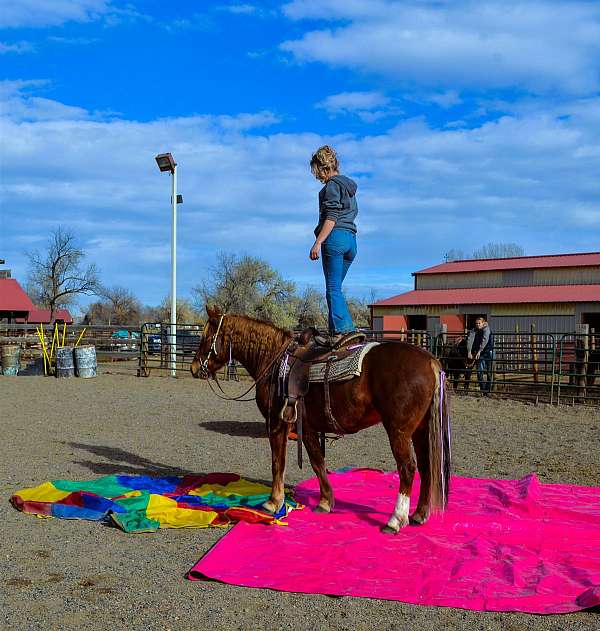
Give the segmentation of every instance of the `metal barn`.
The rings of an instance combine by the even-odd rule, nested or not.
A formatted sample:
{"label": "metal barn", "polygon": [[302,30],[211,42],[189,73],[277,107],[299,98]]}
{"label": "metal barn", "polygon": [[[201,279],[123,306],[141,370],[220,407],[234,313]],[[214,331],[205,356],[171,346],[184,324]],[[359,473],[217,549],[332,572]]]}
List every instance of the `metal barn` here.
{"label": "metal barn", "polygon": [[528,332],[533,324],[537,333],[574,333],[580,324],[587,324],[590,330],[600,331],[600,252],[457,261],[436,265],[413,273],[414,279],[414,290],[378,301],[371,306],[372,326],[377,331],[426,330],[435,335],[442,330],[459,332],[471,327],[476,315],[484,315],[495,332]]}

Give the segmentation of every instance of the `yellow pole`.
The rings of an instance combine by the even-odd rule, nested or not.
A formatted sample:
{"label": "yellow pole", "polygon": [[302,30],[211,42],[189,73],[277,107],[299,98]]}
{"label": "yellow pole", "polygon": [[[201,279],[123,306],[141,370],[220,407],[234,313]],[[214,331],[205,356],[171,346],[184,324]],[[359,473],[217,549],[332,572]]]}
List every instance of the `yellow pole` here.
{"label": "yellow pole", "polygon": [[63,325],[62,341],[61,346],[64,347],[65,338],[66,332],[66,322],[64,322]]}
{"label": "yellow pole", "polygon": [[42,323],[40,325],[40,329],[38,333],[41,342],[43,354],[44,368],[45,375],[47,376],[50,365],[50,361],[48,357],[45,341],[45,336]]}
{"label": "yellow pole", "polygon": [[50,359],[54,358],[53,357],[54,348],[55,342],[58,342],[58,326],[56,322],[55,325],[52,338],[52,343],[50,353]]}
{"label": "yellow pole", "polygon": [[75,347],[77,347],[82,338],[84,334],[87,329],[85,326],[78,338],[75,344]]}

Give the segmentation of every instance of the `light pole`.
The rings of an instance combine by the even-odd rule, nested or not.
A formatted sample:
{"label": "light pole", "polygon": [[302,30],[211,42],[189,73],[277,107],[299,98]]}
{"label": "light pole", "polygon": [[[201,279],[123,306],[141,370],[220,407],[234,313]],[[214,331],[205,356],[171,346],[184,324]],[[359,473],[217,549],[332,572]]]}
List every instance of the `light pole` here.
{"label": "light pole", "polygon": [[176,226],[177,204],[179,200],[177,194],[177,164],[170,152],[156,155],[155,159],[161,172],[169,171],[171,175],[172,189],[171,193],[172,211],[171,246],[171,309],[169,338],[170,342],[170,368],[172,377],[176,377],[176,343],[177,325],[176,302]]}

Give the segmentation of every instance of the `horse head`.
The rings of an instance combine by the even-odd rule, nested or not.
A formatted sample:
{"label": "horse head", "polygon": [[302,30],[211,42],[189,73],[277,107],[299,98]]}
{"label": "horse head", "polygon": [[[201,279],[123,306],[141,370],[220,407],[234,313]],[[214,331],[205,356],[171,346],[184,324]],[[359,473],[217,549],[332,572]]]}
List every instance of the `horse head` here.
{"label": "horse head", "polygon": [[190,367],[191,373],[195,378],[200,378],[207,379],[214,376],[217,371],[224,366],[227,361],[225,345],[223,341],[223,322],[225,315],[221,313],[218,307],[209,307],[207,304],[206,309],[208,318],[203,331],[200,343]]}

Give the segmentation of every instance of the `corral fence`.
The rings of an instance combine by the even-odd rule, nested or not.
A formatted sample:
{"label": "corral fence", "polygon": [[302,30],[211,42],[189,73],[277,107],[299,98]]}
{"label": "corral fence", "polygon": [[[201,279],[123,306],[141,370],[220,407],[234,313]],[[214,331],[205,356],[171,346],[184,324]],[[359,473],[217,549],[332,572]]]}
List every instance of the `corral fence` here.
{"label": "corral fence", "polygon": [[190,364],[197,350],[201,340],[203,325],[178,323],[175,328],[176,332],[173,336],[171,323],[143,323],[140,329],[140,338],[139,361],[137,375],[143,377],[149,377],[151,373],[160,374],[174,374],[181,377],[185,373],[189,374]]}
{"label": "corral fence", "polygon": [[[600,334],[582,324],[575,333],[494,332],[494,354],[484,378],[490,376],[490,392],[494,396],[558,404],[573,404],[580,403],[600,405]],[[95,344],[99,363],[110,362],[123,370],[142,376],[175,374],[179,376],[189,376],[189,367],[201,339],[202,325],[195,323],[178,323],[174,340],[168,323],[146,323],[141,326],[113,325],[71,325],[64,328],[65,345],[74,345],[83,332],[79,344]],[[365,329],[368,340],[410,343],[428,350],[442,361],[452,387],[460,394],[479,394],[477,368],[465,369],[464,341],[461,349],[460,343],[467,333],[463,331],[433,333],[419,330],[378,331]],[[37,325],[0,323],[0,345],[18,342],[22,348],[22,360],[40,367],[42,354]],[[243,367],[231,360],[219,373],[221,379],[237,379],[249,377]],[[46,341],[52,340],[54,325],[43,325]],[[59,333],[62,339],[63,329],[59,324]]]}
{"label": "corral fence", "polygon": [[[530,333],[494,332],[494,350],[488,369],[480,375],[483,381],[490,379],[490,393],[498,396],[559,404],[585,403],[600,405],[600,335],[589,331],[570,334],[537,333],[533,329]],[[470,394],[479,392],[477,364],[471,370],[466,365],[466,346],[464,342],[465,332],[444,332],[436,336],[431,350],[443,363],[453,388],[459,393]]]}
{"label": "corral fence", "polygon": [[[57,324],[58,344],[66,346],[74,346],[78,341],[80,345],[95,345],[98,362],[129,362],[137,360],[139,353],[139,347],[140,333],[139,326],[119,325],[95,325],[91,326],[81,325],[69,325]],[[42,355],[42,346],[38,331],[42,328],[48,351],[50,348],[55,330],[55,325],[15,324],[0,323],[0,346],[6,344],[21,344],[21,357],[24,371],[29,368],[28,364],[37,362],[38,371]]]}

